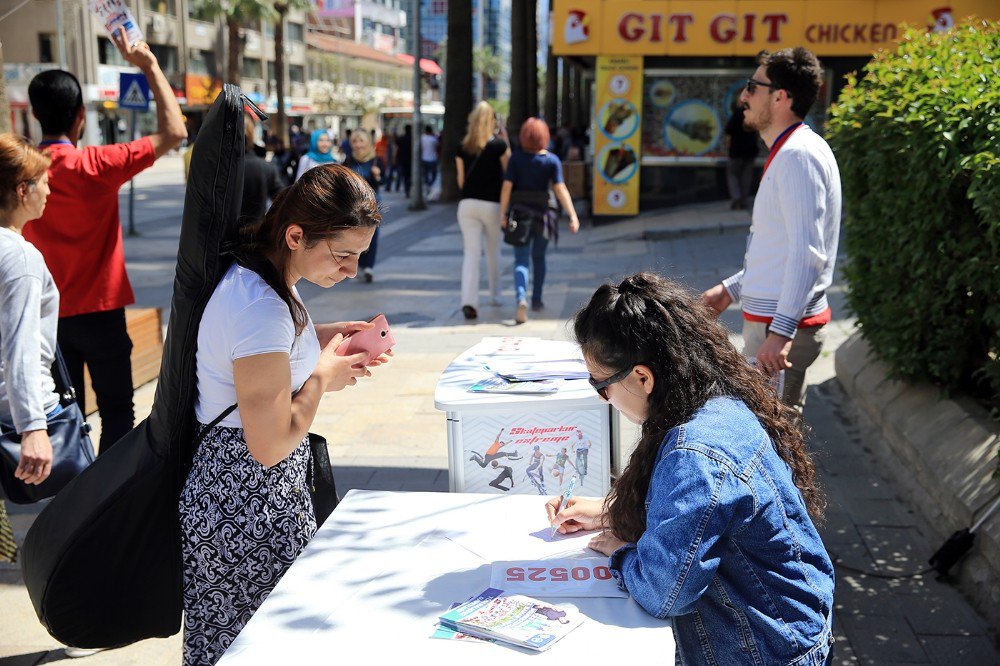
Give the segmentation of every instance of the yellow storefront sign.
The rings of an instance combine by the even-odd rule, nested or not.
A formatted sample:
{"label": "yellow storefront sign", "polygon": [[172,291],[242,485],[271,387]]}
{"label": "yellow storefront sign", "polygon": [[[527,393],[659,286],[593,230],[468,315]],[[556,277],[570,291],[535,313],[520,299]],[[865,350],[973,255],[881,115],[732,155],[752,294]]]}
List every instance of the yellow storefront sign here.
{"label": "yellow storefront sign", "polygon": [[553,52],[558,55],[638,55],[743,56],[790,46],[805,46],[818,55],[868,55],[897,41],[904,23],[925,27],[929,30],[943,30],[970,16],[991,19],[1000,18],[1000,4],[993,0],[732,0],[652,1],[648,0],[555,0],[553,15]]}
{"label": "yellow storefront sign", "polygon": [[641,121],[643,74],[643,57],[610,56],[596,58],[596,117],[597,129],[594,140],[595,149],[593,187],[593,214],[598,215],[634,215],[638,213],[639,195],[639,166],[642,134]]}

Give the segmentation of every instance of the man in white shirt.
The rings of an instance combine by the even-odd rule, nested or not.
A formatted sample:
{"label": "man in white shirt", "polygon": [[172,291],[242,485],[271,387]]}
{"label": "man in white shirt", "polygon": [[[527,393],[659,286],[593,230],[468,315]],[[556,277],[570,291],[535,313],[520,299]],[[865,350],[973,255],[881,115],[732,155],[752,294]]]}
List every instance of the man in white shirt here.
{"label": "man in white shirt", "polygon": [[421,158],[423,169],[425,191],[429,194],[437,178],[439,141],[438,137],[434,135],[433,129],[429,124],[425,129],[424,133],[421,137]]}
{"label": "man in white shirt", "polygon": [[732,302],[742,302],[744,354],[755,359],[768,374],[785,371],[783,402],[801,411],[805,398],[805,372],[819,354],[831,314],[825,291],[831,286],[837,249],[841,214],[841,185],[837,162],[827,143],[802,122],[817,97],[822,83],[822,69],[815,55],[802,47],[761,55],[760,64],[740,96],[745,128],[758,131],[770,151],[754,206],[750,233],[743,270],[703,293],[702,302],[721,314]]}

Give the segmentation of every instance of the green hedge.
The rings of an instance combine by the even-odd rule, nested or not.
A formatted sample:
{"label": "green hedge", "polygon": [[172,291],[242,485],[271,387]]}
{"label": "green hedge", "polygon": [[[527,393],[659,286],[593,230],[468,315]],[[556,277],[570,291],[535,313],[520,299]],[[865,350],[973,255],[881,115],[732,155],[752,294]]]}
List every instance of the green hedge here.
{"label": "green hedge", "polygon": [[970,393],[997,411],[1000,407],[1000,49],[1000,24],[980,22],[960,25],[943,34],[911,28],[895,50],[878,53],[859,77],[851,75],[830,115],[829,138],[840,165],[845,201],[844,241],[849,259],[843,271],[850,286],[848,302],[867,340],[898,378],[930,381],[946,389]]}

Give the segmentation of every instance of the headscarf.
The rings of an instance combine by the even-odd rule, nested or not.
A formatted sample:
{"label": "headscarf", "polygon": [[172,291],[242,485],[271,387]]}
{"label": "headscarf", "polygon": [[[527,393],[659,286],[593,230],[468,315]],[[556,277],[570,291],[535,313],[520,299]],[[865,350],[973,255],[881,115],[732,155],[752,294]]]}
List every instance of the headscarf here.
{"label": "headscarf", "polygon": [[[361,135],[365,137],[366,147],[360,152],[354,151],[352,146],[352,158],[359,163],[365,163],[375,158],[375,151],[373,147],[370,135],[367,130],[361,128],[355,131],[364,133]],[[352,133],[352,142],[354,137]]]}
{"label": "headscarf", "polygon": [[331,146],[329,151],[324,153],[320,152],[318,148],[318,141],[321,136],[326,134],[329,139],[330,135],[327,130],[319,129],[312,132],[310,138],[310,148],[306,155],[316,163],[326,163],[337,162],[332,153],[333,144],[331,140]]}

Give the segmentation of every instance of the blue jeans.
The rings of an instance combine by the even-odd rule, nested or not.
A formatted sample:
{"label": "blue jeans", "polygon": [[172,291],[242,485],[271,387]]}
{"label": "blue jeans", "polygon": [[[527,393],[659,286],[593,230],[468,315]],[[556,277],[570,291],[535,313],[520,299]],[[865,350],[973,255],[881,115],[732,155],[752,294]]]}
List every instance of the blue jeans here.
{"label": "blue jeans", "polygon": [[371,269],[375,265],[380,227],[376,227],[375,232],[372,238],[369,248],[361,254],[358,260],[358,265],[361,270],[367,268]]}
{"label": "blue jeans", "polygon": [[427,188],[432,187],[437,178],[438,165],[438,161],[434,160],[430,161],[422,160],[422,164],[424,173],[424,183]]}
{"label": "blue jeans", "polygon": [[529,257],[533,267],[532,296],[531,301],[533,305],[542,305],[542,293],[546,272],[546,261],[545,254],[549,240],[538,234],[531,237],[529,244],[519,247],[514,246],[514,280],[516,296],[516,301],[526,300],[526,296],[529,273]]}

